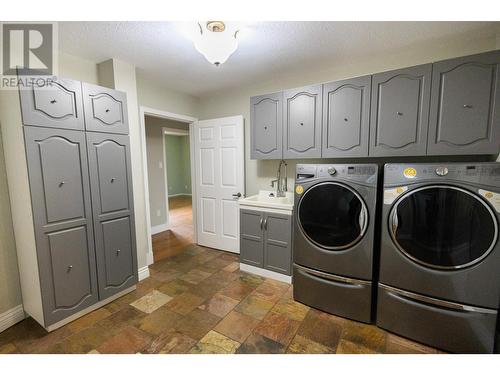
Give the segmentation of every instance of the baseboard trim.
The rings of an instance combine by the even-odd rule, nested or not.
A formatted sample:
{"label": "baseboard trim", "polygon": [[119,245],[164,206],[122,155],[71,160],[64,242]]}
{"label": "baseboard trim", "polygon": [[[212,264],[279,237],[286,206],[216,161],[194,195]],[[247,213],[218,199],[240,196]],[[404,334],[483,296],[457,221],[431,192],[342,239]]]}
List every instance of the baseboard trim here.
{"label": "baseboard trim", "polygon": [[169,229],[169,227],[167,223],[163,224],[162,224],[154,226],[151,227],[151,234],[154,235],[158,233],[160,233],[165,231]]}
{"label": "baseboard trim", "polygon": [[138,270],[138,277],[139,281],[141,281],[149,277],[150,275],[149,267],[147,266],[143,267]]}
{"label": "baseboard trim", "polygon": [[5,312],[0,314],[0,332],[2,332],[7,329],[19,322],[22,321],[26,317],[25,313],[23,309],[23,305],[19,305]]}
{"label": "baseboard trim", "polygon": [[290,284],[292,283],[292,277],[290,276],[271,271],[261,268],[253,266],[246,264],[240,263],[240,271],[251,273],[264,277],[269,278]]}

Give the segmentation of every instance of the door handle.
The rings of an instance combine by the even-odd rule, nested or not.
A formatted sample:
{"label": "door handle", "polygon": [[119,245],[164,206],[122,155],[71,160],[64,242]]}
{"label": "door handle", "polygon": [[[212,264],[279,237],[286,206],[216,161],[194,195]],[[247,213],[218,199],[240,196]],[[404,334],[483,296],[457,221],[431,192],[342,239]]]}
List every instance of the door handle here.
{"label": "door handle", "polygon": [[235,194],[233,194],[231,195],[235,198],[239,198],[243,195],[239,192]]}

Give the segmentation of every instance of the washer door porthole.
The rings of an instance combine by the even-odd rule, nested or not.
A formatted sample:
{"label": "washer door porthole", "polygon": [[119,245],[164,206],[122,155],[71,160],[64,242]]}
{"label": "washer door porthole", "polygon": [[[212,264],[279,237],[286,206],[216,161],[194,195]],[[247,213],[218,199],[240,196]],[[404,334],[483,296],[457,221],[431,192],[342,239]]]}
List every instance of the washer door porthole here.
{"label": "washer door porthole", "polygon": [[465,189],[449,185],[431,185],[412,190],[402,196],[394,205],[389,214],[389,232],[396,247],[406,256],[417,263],[431,268],[447,270],[455,270],[471,266],[483,260],[493,249],[498,239],[498,225],[496,215],[487,203],[477,195]]}
{"label": "washer door porthole", "polygon": [[307,190],[300,199],[297,210],[297,222],[302,232],[308,240],[317,246],[329,250],[343,250],[352,246],[361,240],[366,232],[369,220],[366,206],[360,195],[353,189],[346,185],[334,182],[323,182],[313,186]]}

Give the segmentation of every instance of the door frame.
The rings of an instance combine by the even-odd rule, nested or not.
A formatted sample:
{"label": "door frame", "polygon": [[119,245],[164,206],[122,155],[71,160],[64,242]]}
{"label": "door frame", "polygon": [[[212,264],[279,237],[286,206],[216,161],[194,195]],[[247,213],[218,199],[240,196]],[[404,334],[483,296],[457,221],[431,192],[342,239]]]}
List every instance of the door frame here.
{"label": "door frame", "polygon": [[[163,154],[164,174],[165,188],[166,210],[166,222],[163,226],[166,228],[164,230],[170,230],[170,222],[169,203],[168,198],[169,200],[168,183],[168,168],[166,150],[165,135],[181,136],[183,137],[185,136],[190,137],[190,133],[191,127],[187,130],[177,129],[165,127],[162,127],[162,148]],[[190,151],[190,157],[191,155],[191,149]],[[191,180],[191,185],[193,184]]]}
{"label": "door frame", "polygon": [[[190,146],[191,180],[192,198],[194,201],[197,197],[195,178],[194,153],[194,137],[192,124],[199,120],[194,117],[184,115],[143,106],[139,106],[140,118],[141,149],[143,168],[143,181],[145,205],[146,217],[146,228],[148,240],[147,265],[150,265],[154,263],[152,243],[152,233],[150,212],[149,189],[147,155],[145,120],[146,115],[159,118],[181,122],[188,123],[189,129]],[[193,241],[197,244],[197,219],[196,206],[193,204]],[[168,185],[164,187],[168,190]]]}

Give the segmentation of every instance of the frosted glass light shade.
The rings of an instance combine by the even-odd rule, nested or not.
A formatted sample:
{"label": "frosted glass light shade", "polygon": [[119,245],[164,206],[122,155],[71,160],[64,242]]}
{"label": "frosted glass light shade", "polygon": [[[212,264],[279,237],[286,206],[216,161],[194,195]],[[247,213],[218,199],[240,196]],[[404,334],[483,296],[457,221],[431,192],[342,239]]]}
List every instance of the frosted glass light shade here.
{"label": "frosted glass light shade", "polygon": [[224,63],[238,47],[238,43],[236,39],[235,34],[227,30],[220,32],[213,32],[206,30],[195,36],[193,41],[196,49],[212,64],[219,65]]}

